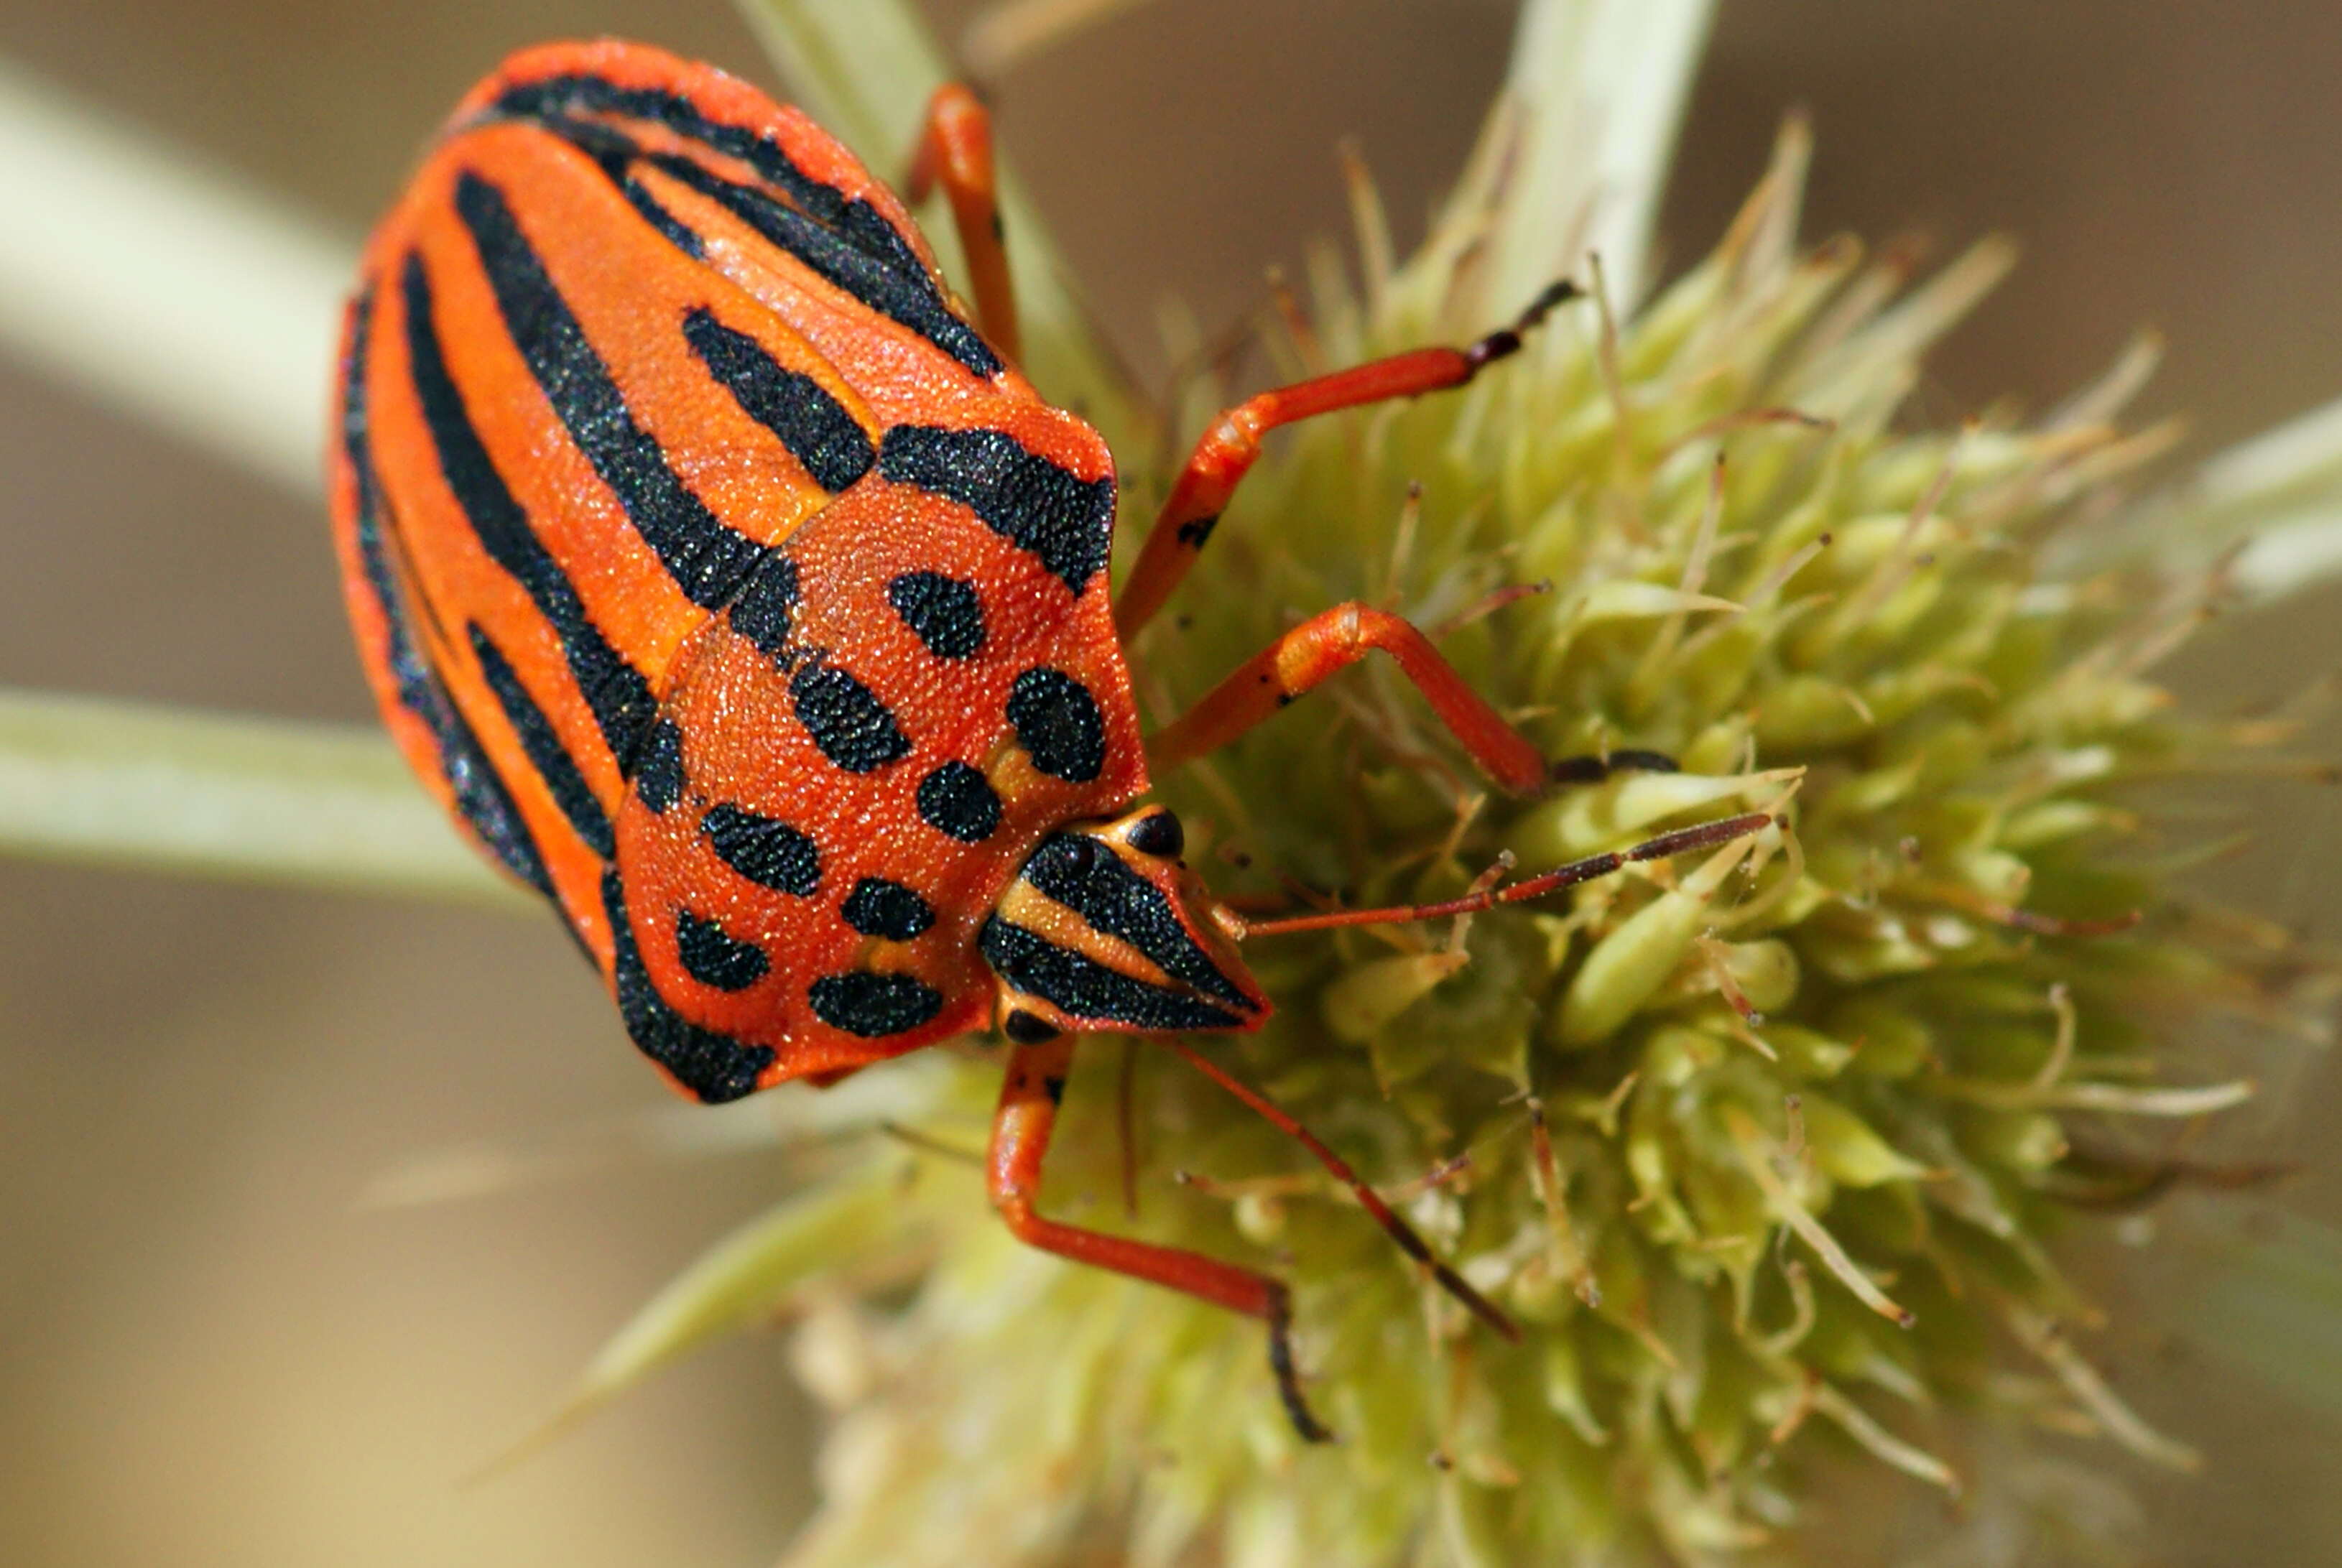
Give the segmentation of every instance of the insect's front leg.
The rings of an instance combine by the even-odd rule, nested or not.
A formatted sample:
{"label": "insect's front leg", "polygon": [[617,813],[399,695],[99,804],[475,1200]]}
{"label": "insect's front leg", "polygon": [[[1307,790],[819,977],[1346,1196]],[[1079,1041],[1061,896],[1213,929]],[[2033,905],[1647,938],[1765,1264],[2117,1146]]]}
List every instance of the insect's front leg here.
{"label": "insect's front leg", "polygon": [[938,183],[948,199],[968,269],[982,331],[994,346],[1011,361],[1021,360],[1019,328],[999,209],[988,112],[966,85],[948,82],[932,96],[903,188],[909,202],[920,204]]}
{"label": "insect's front leg", "polygon": [[1176,481],[1116,607],[1116,628],[1126,642],[1149,622],[1187,574],[1243,478],[1258,457],[1261,438],[1270,430],[1324,414],[1462,386],[1489,365],[1519,350],[1524,334],[1579,291],[1565,279],[1547,287],[1512,325],[1462,347],[1431,347],[1401,354],[1263,393],[1221,414],[1200,438]]}
{"label": "insect's front leg", "polygon": [[1321,613],[1286,633],[1224,680],[1180,718],[1147,738],[1149,765],[1157,775],[1226,744],[1334,674],[1377,649],[1390,655],[1428,701],[1435,714],[1500,788],[1516,795],[1535,794],[1555,779],[1537,747],[1505,721],[1438,653],[1423,632],[1403,617],[1352,601]]}
{"label": "insect's front leg", "polygon": [[1027,1243],[1074,1260],[1169,1288],[1266,1323],[1270,1338],[1270,1357],[1283,1403],[1298,1433],[1308,1442],[1328,1442],[1333,1434],[1315,1419],[1304,1400],[1291,1357],[1289,1336],[1290,1302],[1286,1287],[1275,1278],[1189,1252],[1114,1236],[1046,1219],[1035,1210],[1045,1158],[1072,1060],[1074,1039],[1060,1034],[1046,1041],[1014,1045],[992,1133],[987,1173],[992,1201],[1012,1233]]}

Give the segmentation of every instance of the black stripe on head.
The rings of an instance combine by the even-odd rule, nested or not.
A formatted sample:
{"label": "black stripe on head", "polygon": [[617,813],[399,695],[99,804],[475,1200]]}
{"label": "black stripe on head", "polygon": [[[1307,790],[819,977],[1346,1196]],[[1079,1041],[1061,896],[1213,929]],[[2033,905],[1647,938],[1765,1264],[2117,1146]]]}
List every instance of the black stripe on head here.
{"label": "black stripe on head", "polygon": [[979,935],[979,947],[995,972],[1015,991],[1047,1001],[1069,1016],[1123,1024],[1135,1029],[1164,1032],[1244,1027],[1246,1017],[1186,993],[1137,980],[1077,953],[1053,944],[1038,934],[988,914]]}
{"label": "black stripe on head", "polygon": [[889,481],[914,486],[969,506],[987,527],[1034,554],[1077,596],[1105,566],[1110,551],[1115,509],[1115,485],[1110,476],[1085,482],[1062,465],[1032,452],[1003,432],[987,429],[953,429],[902,424],[887,429],[881,443],[878,471]]}
{"label": "black stripe on head", "polygon": [[614,944],[613,984],[624,1023],[637,1046],[704,1103],[721,1103],[739,1098],[756,1089],[758,1076],[774,1063],[776,1053],[768,1046],[750,1045],[684,1019],[659,994],[643,964],[628,918],[620,875],[614,868],[605,871],[600,890]]}
{"label": "black stripe on head", "polygon": [[1106,755],[1103,716],[1096,702],[1087,689],[1071,676],[1053,668],[1037,666],[1023,672],[1013,684],[1005,714],[1038,771],[1072,783],[1087,783],[1100,776]]}
{"label": "black stripe on head", "polygon": [[519,583],[555,632],[575,679],[623,774],[630,774],[636,752],[656,715],[656,703],[646,678],[616,652],[590,620],[572,583],[540,541],[490,458],[449,372],[433,318],[432,288],[419,255],[407,255],[401,282],[413,387],[436,452],[444,479],[485,553]]}
{"label": "black stripe on head", "polygon": [[988,379],[1000,373],[1002,362],[971,326],[954,314],[912,246],[875,206],[806,174],[776,139],[710,119],[689,98],[657,89],[628,87],[592,75],[568,75],[517,85],[501,96],[491,114],[536,123],[554,134],[570,137],[581,115],[613,115],[652,122],[722,156],[739,160],[786,195],[786,205],[756,188],[724,179],[688,159],[667,155],[651,160],[663,171],[724,205],[773,243],[869,307],[912,329],[977,375]]}
{"label": "black stripe on head", "polygon": [[962,661],[975,656],[986,644],[986,629],[981,598],[974,584],[929,571],[899,574],[887,584],[887,599],[901,619],[936,657]]}
{"label": "black stripe on head", "polygon": [[610,821],[546,714],[532,697],[515,668],[479,625],[467,624],[468,639],[486,683],[505,714],[533,767],[578,837],[604,861],[611,860],[616,852]]}
{"label": "black stripe on head", "polygon": [[879,1038],[904,1033],[930,1022],[941,1012],[944,1001],[942,993],[908,974],[852,971],[817,978],[809,986],[808,998],[816,1016],[833,1027],[864,1038]]}
{"label": "black stripe on head", "polygon": [[398,703],[430,732],[438,754],[438,770],[465,823],[511,874],[549,898],[554,893],[543,857],[505,782],[488,761],[475,734],[416,645],[384,536],[378,478],[373,468],[365,387],[375,300],[370,289],[352,305],[342,370],[341,437],[355,489],[354,531],[362,576],[385,623],[384,656]]}
{"label": "black stripe on head", "polygon": [[817,844],[809,835],[786,823],[726,802],[710,807],[700,823],[716,854],[736,874],[760,885],[799,897],[812,897],[819,889],[821,864]]}
{"label": "black stripe on head", "polygon": [[722,522],[673,473],[657,441],[636,422],[607,370],[496,187],[466,170],[458,177],[454,205],[474,241],[508,333],[555,414],[686,596],[703,608],[728,604],[766,548]]}
{"label": "black stripe on head", "polygon": [[1130,944],[1168,975],[1248,1012],[1254,1008],[1251,1000],[1222,972],[1188,932],[1166,894],[1097,839],[1077,832],[1058,832],[1045,839],[1027,861],[1019,876],[1053,900],[1079,914],[1096,930]]}
{"label": "black stripe on head", "polygon": [[844,406],[815,379],[779,365],[753,337],[722,324],[706,307],[696,307],[684,317],[683,335],[716,380],[726,389],[747,414],[773,432],[822,488],[835,494],[851,485],[871,468],[876,455],[866,434]]}
{"label": "black stripe on head", "polygon": [[846,772],[858,774],[874,772],[909,754],[912,747],[888,708],[866,685],[845,669],[811,660],[799,668],[789,683],[796,715],[829,762]]}
{"label": "black stripe on head", "polygon": [[699,984],[729,993],[745,990],[759,982],[770,970],[770,959],[762,947],[727,934],[716,921],[700,916],[688,909],[678,909],[676,918],[677,953],[686,971]]}

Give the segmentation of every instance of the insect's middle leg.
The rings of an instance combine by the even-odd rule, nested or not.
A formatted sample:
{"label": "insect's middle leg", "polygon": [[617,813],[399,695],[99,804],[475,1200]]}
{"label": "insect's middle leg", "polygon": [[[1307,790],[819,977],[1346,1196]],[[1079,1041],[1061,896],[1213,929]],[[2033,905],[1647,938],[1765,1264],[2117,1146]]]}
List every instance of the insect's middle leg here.
{"label": "insect's middle leg", "polygon": [[939,183],[946,193],[966,260],[982,331],[1010,361],[1021,360],[1019,328],[999,209],[988,112],[966,85],[948,82],[933,95],[904,186],[906,198],[916,205]]}
{"label": "insect's middle leg", "polygon": [[1058,1105],[1070,1069],[1075,1041],[1061,1034],[1041,1043],[1014,1045],[996,1115],[987,1165],[991,1200],[1013,1234],[1025,1243],[1071,1259],[1164,1286],[1266,1323],[1270,1338],[1270,1357],[1282,1401],[1297,1432],[1311,1443],[1327,1441],[1332,1434],[1314,1418],[1303,1398],[1289,1351],[1290,1297],[1286,1285],[1273,1277],[1186,1251],[1106,1234],[1044,1218],[1034,1208]]}
{"label": "insect's middle leg", "polygon": [[1426,697],[1436,715],[1498,786],[1514,794],[1532,794],[1553,781],[1552,769],[1536,746],[1504,720],[1443,657],[1421,631],[1406,619],[1356,601],[1334,606],[1291,629],[1231,674],[1179,719],[1147,738],[1149,767],[1158,775],[1234,740],[1301,694],[1375,649],[1388,653]]}
{"label": "insect's middle leg", "polygon": [[1565,279],[1545,289],[1514,324],[1462,347],[1430,347],[1384,358],[1264,393],[1222,413],[1199,440],[1176,479],[1116,607],[1116,629],[1126,641],[1149,622],[1186,576],[1241,481],[1258,457],[1261,439],[1268,431],[1319,414],[1464,385],[1487,365],[1517,352],[1525,334],[1578,290]]}

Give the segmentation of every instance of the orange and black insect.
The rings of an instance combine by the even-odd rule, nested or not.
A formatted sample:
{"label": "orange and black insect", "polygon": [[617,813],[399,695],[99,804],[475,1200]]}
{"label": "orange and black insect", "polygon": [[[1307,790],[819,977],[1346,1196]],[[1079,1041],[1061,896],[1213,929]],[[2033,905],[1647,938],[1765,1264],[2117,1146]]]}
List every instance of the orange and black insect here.
{"label": "orange and black insect", "polygon": [[1176,1037],[1258,1027],[1270,1007],[1236,953],[1244,936],[1480,910],[1759,829],[1762,814],[1709,823],[1444,904],[1246,922],[1216,902],[1183,862],[1180,824],[1145,797],[1150,776],[1221,745],[1371,649],[1388,653],[1498,785],[1526,794],[1601,770],[1546,761],[1403,618],[1352,603],[1291,630],[1165,730],[1142,737],[1122,647],[1175,591],[1271,428],[1326,412],[1461,385],[1571,292],[1557,285],[1515,324],[1465,348],[1427,348],[1264,394],[1223,414],[1196,444],[1116,604],[1108,596],[1116,478],[1099,435],[1038,396],[1021,374],[983,112],[963,89],[937,95],[910,184],[946,189],[970,259],[981,331],[948,288],[904,205],[809,119],[717,71],[627,43],[527,50],[474,90],[369,247],[345,331],[332,493],[346,595],[367,672],[391,731],[425,783],[507,871],[547,896],[612,990],[632,1039],[685,1092],[714,1103],[797,1077],[822,1083],[948,1036],[995,1029],[1010,1045],[988,1166],[996,1205],[1022,1240],[1264,1319],[1283,1399],[1303,1434],[1320,1439],[1290,1363],[1286,1287],[1254,1270],[1044,1219],[1033,1204],[1076,1031],[1158,1036],[1311,1148],[1412,1256],[1491,1326],[1514,1331],[1323,1144]]}

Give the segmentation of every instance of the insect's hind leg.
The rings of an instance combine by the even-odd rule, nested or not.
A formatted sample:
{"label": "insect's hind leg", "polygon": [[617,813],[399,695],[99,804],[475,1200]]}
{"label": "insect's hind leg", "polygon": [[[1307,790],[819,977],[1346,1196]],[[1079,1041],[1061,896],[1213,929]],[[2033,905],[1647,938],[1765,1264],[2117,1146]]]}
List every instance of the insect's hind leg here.
{"label": "insect's hind leg", "polygon": [[1000,214],[988,111],[966,85],[949,82],[937,89],[931,100],[903,188],[911,204],[920,204],[938,183],[945,189],[967,265],[982,332],[1011,361],[1021,360],[1019,327]]}
{"label": "insect's hind leg", "polygon": [[1148,623],[1187,574],[1239,484],[1259,455],[1259,441],[1267,431],[1319,414],[1464,385],[1486,366],[1518,351],[1524,335],[1554,309],[1580,292],[1564,279],[1545,289],[1513,324],[1462,347],[1430,347],[1384,358],[1257,394],[1220,414],[1199,440],[1175,482],[1116,607],[1116,628],[1126,641]]}
{"label": "insect's hind leg", "polygon": [[1266,1275],[1183,1250],[1106,1234],[1044,1218],[1034,1208],[1057,1110],[1072,1062],[1073,1037],[1061,1035],[1038,1043],[1014,1045],[996,1115],[986,1169],[992,1203],[1012,1233],[1026,1243],[1082,1263],[1158,1284],[1265,1322],[1269,1332],[1271,1362],[1284,1405],[1299,1435],[1310,1442],[1328,1442],[1333,1434],[1315,1419],[1303,1398],[1290,1353],[1290,1294],[1283,1283]]}

